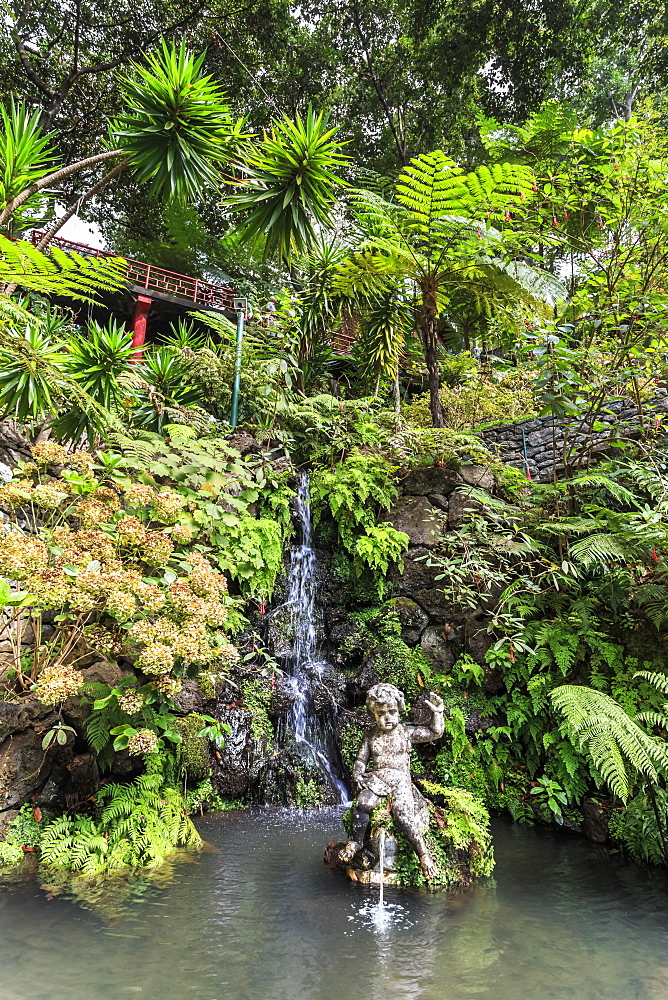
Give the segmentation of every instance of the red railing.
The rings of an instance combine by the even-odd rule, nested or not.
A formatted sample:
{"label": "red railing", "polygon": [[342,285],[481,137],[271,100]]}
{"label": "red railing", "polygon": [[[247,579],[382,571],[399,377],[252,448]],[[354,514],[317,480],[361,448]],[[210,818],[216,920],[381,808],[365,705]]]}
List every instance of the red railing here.
{"label": "red railing", "polygon": [[351,353],[352,349],[358,338],[352,335],[339,331],[331,334],[331,346],[336,353],[342,355],[347,355]]}
{"label": "red railing", "polygon": [[[132,285],[148,292],[157,292],[186,300],[199,305],[220,309],[232,310],[236,293],[234,289],[177,273],[136,260],[124,257],[127,264],[127,278]],[[66,252],[75,252],[83,256],[96,258],[121,256],[56,236],[50,243]],[[34,245],[38,245],[45,233],[33,230],[31,238]]]}
{"label": "red railing", "polygon": [[[233,310],[233,301],[237,294],[234,289],[187,276],[152,265],[60,237],[55,237],[49,243],[66,252],[74,252],[86,257],[102,258],[107,257],[122,257],[127,263],[127,279],[132,285],[148,292],[157,292],[180,298],[199,305],[225,310]],[[340,331],[331,334],[331,346],[337,354],[344,355],[350,354],[357,337]],[[32,244],[37,246],[46,233],[34,229],[31,234]]]}

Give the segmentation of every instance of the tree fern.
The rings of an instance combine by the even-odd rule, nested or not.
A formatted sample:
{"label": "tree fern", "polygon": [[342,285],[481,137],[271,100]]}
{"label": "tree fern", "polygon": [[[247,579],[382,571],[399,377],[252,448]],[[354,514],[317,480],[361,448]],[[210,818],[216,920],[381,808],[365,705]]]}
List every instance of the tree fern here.
{"label": "tree fern", "polygon": [[28,241],[13,241],[4,236],[0,236],[0,285],[17,285],[24,289],[50,295],[61,295],[93,302],[101,290],[114,291],[126,284],[126,262],[120,258],[88,258],[76,253],[66,253],[54,247],[48,255],[40,252]]}
{"label": "tree fern", "polygon": [[640,777],[655,784],[668,770],[668,749],[663,742],[647,734],[622,708],[612,697],[590,688],[569,685],[554,688],[550,695],[554,707],[565,716],[565,730],[588,756],[610,790],[623,801],[627,801],[637,779]]}

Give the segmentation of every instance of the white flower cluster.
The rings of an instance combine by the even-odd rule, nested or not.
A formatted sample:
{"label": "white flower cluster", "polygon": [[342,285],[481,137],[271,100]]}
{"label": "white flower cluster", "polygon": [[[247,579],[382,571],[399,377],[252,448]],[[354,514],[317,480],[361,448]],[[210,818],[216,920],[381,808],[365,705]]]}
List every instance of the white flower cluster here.
{"label": "white flower cluster", "polygon": [[155,752],[158,748],[158,737],[154,732],[148,729],[144,729],[138,731],[131,736],[129,740],[127,750],[130,755],[149,755]]}

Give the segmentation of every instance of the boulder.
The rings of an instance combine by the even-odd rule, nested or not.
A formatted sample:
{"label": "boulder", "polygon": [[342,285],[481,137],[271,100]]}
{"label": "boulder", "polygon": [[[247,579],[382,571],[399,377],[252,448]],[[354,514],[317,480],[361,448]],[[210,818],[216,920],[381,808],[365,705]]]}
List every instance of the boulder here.
{"label": "boulder", "polygon": [[429,617],[423,609],[412,599],[405,597],[396,597],[386,602],[385,607],[390,613],[395,613],[401,625],[401,638],[408,646],[415,646],[419,642],[422,632],[429,623]]}
{"label": "boulder", "polygon": [[431,692],[427,690],[420,693],[413,703],[408,719],[410,725],[424,726],[429,727],[433,719],[433,713],[426,703],[430,698]]}
{"label": "boulder", "polygon": [[610,816],[608,811],[603,808],[599,803],[592,801],[584,801],[582,804],[583,824],[582,825],[585,836],[591,841],[595,843],[603,843],[607,841],[608,837],[608,829]]}
{"label": "boulder", "polygon": [[0,810],[17,809],[24,803],[29,802],[51,806],[61,797],[69,779],[68,766],[71,762],[73,755],[70,737],[65,746],[53,745],[45,752],[42,748],[42,742],[45,732],[58,722],[58,713],[52,712],[38,724],[40,729],[28,728],[7,738],[0,746]]}
{"label": "boulder", "polygon": [[337,711],[345,703],[349,675],[339,670],[334,666],[327,664],[322,671],[320,682],[315,684],[313,691],[313,701],[314,707],[317,712]]}
{"label": "boulder", "polygon": [[226,439],[229,446],[237,450],[242,457],[252,453],[260,453],[262,449],[256,439],[250,433],[240,430],[228,435]]}
{"label": "boulder", "polygon": [[97,683],[104,684],[110,687],[116,687],[124,675],[118,665],[109,661],[95,653],[99,658],[94,660],[87,666],[83,667],[80,671],[86,683]]}
{"label": "boulder", "polygon": [[435,511],[426,497],[405,495],[395,503],[386,518],[396,530],[404,532],[408,535],[410,546],[420,546],[433,547],[439,542],[441,534],[440,526],[445,519]]}
{"label": "boulder", "polygon": [[210,700],[195,679],[184,678],[181,690],[173,699],[178,711],[184,714],[198,713],[202,711],[206,702]]}
{"label": "boulder", "polygon": [[[8,420],[0,423],[0,463],[11,470],[16,466],[19,460],[30,461],[32,456],[30,443],[12,425]],[[2,479],[7,479],[4,473]]]}
{"label": "boulder", "polygon": [[288,676],[279,676],[276,681],[268,711],[270,716],[275,717],[283,716],[288,714],[294,705],[296,694],[293,679]]}
{"label": "boulder", "polygon": [[265,741],[255,739],[252,732],[252,712],[230,705],[219,705],[215,713],[216,717],[230,727],[230,732],[226,735],[224,746],[215,753],[213,761],[213,779],[218,792],[225,797],[233,799],[250,796],[258,777],[271,755],[271,748],[267,748]]}
{"label": "boulder", "polygon": [[482,489],[491,490],[495,487],[495,477],[493,472],[487,467],[480,465],[462,465],[459,470],[459,474],[461,479],[465,484]]}
{"label": "boulder", "polygon": [[421,607],[433,623],[446,623],[452,619],[452,607],[443,590],[441,582],[436,579],[440,572],[438,566],[429,566],[426,559],[420,558],[424,556],[428,558],[431,554],[427,547],[410,550],[405,558],[403,573],[394,575],[395,585],[400,594],[410,598]]}
{"label": "boulder", "polygon": [[478,512],[483,509],[483,505],[478,501],[468,496],[463,492],[458,492],[452,494],[449,499],[448,516],[448,525],[451,530],[455,528],[474,512]]}
{"label": "boulder", "polygon": [[19,702],[0,701],[0,744],[13,733],[22,732],[51,714],[51,709],[43,705],[38,699],[33,697]]}
{"label": "boulder", "polygon": [[457,472],[449,468],[438,466],[421,466],[410,471],[402,482],[402,491],[405,495],[420,496],[427,496],[434,494],[449,495],[462,481]]}
{"label": "boulder", "polygon": [[455,655],[452,643],[441,627],[437,626],[429,626],[422,635],[420,644],[422,652],[426,659],[437,672],[444,673],[450,670],[455,660]]}

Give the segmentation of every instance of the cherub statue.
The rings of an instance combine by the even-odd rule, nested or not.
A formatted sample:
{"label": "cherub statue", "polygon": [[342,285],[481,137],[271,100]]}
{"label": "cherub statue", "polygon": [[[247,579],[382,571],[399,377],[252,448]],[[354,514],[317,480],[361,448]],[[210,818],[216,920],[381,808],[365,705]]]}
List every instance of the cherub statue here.
{"label": "cherub statue", "polygon": [[[350,861],[363,844],[373,810],[387,798],[394,817],[419,857],[421,869],[428,880],[436,877],[437,871],[423,837],[429,823],[427,802],[411,782],[410,761],[413,744],[432,741],[441,737],[444,731],[443,700],[434,694],[425,702],[433,714],[430,726],[412,726],[401,723],[399,714],[405,710],[404,696],[393,684],[381,683],[372,687],[367,693],[366,706],[375,723],[365,734],[353,768],[353,780],[358,793],[352,813],[352,838],[338,854],[341,861]],[[371,760],[371,770],[365,770]]]}

